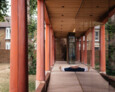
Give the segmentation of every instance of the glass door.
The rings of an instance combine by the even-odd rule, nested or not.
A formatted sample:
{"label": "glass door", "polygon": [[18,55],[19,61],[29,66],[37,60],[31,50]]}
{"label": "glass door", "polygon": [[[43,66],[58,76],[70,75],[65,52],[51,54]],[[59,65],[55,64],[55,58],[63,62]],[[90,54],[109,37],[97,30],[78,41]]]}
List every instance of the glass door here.
{"label": "glass door", "polygon": [[75,63],[76,57],[76,47],[75,49],[76,45],[75,42],[76,44],[75,37],[74,35],[69,35],[68,38],[68,53],[69,51],[68,56],[69,57],[68,60],[70,64],[71,64]]}

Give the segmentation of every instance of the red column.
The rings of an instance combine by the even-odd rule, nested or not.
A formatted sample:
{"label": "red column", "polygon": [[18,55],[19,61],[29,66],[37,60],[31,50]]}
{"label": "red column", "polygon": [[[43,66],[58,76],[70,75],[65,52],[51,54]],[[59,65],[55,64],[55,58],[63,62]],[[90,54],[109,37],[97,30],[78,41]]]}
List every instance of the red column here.
{"label": "red column", "polygon": [[[52,67],[54,64],[54,35],[52,35]],[[53,31],[52,30],[52,32],[53,32]]]}
{"label": "red column", "polygon": [[45,37],[46,35],[45,40],[45,71],[50,71],[50,56],[49,53],[50,55],[49,50],[50,48],[49,47],[50,43],[49,45],[49,25],[46,24],[46,33]]}
{"label": "red column", "polygon": [[95,67],[95,30],[93,26],[92,31],[92,50],[91,61],[91,65],[94,69]]}
{"label": "red column", "polygon": [[36,70],[37,68],[36,73],[36,89],[38,87],[40,82],[44,82],[45,80],[45,59],[44,55],[45,57],[44,48],[45,50],[44,46],[45,48],[44,41],[44,4],[43,0],[36,0],[38,1],[37,6],[38,12],[37,27],[37,65]]}
{"label": "red column", "polygon": [[85,61],[84,62],[85,56],[85,40],[84,42],[85,38],[84,40],[85,37],[83,35],[83,64]]}
{"label": "red column", "polygon": [[55,37],[53,35],[53,60],[55,64],[55,46],[54,41]]}
{"label": "red column", "polygon": [[50,26],[49,35],[49,54],[50,60],[49,58],[50,62],[49,60],[50,64],[50,69],[51,67],[51,28]]}
{"label": "red column", "polygon": [[52,42],[53,44],[52,39],[53,39],[52,36],[52,31],[53,31],[51,27],[50,30],[51,28],[50,33],[50,66],[52,67],[53,66],[53,62],[51,61],[53,61],[52,56],[53,52],[52,54]]}
{"label": "red column", "polygon": [[54,40],[54,62],[56,62],[56,46],[55,37]]}
{"label": "red column", "polygon": [[[67,59],[67,63],[69,63],[69,47],[67,43],[67,56],[66,54]],[[67,42],[68,44],[68,40],[67,38]]]}
{"label": "red column", "polygon": [[83,35],[81,38],[81,61],[83,64]]}
{"label": "red column", "polygon": [[79,39],[77,39],[76,46],[76,55],[77,53],[76,60],[79,61],[80,61],[80,54],[79,43]]}
{"label": "red column", "polygon": [[84,53],[85,51],[84,59],[84,63],[87,64],[87,35],[85,35],[85,49]]}
{"label": "red column", "polygon": [[12,18],[11,25],[12,30],[11,35],[11,43],[10,60],[10,87],[9,91],[12,92],[28,92],[28,64],[27,47],[28,49],[27,42],[27,29],[26,31],[27,27],[26,10],[26,0],[12,0],[12,4],[11,2],[12,7],[11,9],[12,13],[11,20]]}
{"label": "red column", "polygon": [[106,55],[105,46],[105,25],[103,25],[101,26],[100,37],[100,71],[102,72],[106,72],[106,57],[105,53]]}

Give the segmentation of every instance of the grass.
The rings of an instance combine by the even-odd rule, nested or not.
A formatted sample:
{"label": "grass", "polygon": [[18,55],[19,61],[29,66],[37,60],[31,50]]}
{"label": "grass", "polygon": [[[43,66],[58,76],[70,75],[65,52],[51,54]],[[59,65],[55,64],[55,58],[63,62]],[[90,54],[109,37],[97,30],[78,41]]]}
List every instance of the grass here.
{"label": "grass", "polygon": [[115,76],[109,76],[111,77],[115,79]]}
{"label": "grass", "polygon": [[100,66],[97,62],[95,65],[95,68],[98,72],[100,70]]}
{"label": "grass", "polygon": [[[7,64],[1,64],[0,62],[0,92],[9,92],[9,77],[10,71],[9,66],[11,65]],[[35,75],[29,75],[29,85],[28,83],[29,87],[29,92],[35,92]]]}
{"label": "grass", "polygon": [[35,92],[35,75],[29,75],[29,92]]}
{"label": "grass", "polygon": [[0,92],[9,92],[9,75],[10,69],[9,68],[9,64],[0,64]]}

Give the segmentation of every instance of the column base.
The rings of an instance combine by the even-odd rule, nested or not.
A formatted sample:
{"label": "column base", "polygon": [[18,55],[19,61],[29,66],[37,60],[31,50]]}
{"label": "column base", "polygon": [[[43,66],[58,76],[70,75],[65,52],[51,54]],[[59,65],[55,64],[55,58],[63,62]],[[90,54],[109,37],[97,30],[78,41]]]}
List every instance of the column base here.
{"label": "column base", "polygon": [[106,72],[99,71],[101,72],[98,73],[102,73],[106,74]]}
{"label": "column base", "polygon": [[51,68],[52,71],[53,66],[49,67]]}
{"label": "column base", "polygon": [[52,72],[50,71],[45,71],[45,75],[48,75],[46,74]]}
{"label": "column base", "polygon": [[94,69],[96,68],[91,66],[93,70]]}
{"label": "column base", "polygon": [[78,62],[80,62],[80,60],[75,61]]}
{"label": "column base", "polygon": [[86,64],[85,62],[84,65],[88,66],[87,62]]}
{"label": "column base", "polygon": [[41,83],[45,83],[45,81],[40,81],[36,80],[35,85],[36,83],[35,87],[36,85],[35,89],[37,90],[37,89],[40,84]]}

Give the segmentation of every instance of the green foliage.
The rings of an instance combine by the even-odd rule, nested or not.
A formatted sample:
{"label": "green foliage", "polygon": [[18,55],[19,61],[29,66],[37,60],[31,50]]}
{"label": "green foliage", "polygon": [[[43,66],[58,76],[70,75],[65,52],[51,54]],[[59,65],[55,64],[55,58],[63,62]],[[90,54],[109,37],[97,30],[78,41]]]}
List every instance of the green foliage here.
{"label": "green foliage", "polygon": [[29,92],[35,92],[35,85],[36,75],[29,75]]}
{"label": "green foliage", "polygon": [[28,47],[28,51],[29,65],[29,74],[34,74],[32,75],[36,74],[36,56],[34,43],[36,42],[35,36],[35,32],[37,29],[37,22],[36,17],[35,19],[37,8],[36,10],[37,4],[37,0],[30,0],[30,4],[29,2],[30,5],[28,6],[30,10],[29,11],[30,18],[28,24],[29,22],[28,27],[28,38],[29,42]]}
{"label": "green foliage", "polygon": [[107,74],[110,75],[115,75],[115,66],[114,68],[115,64],[115,42],[114,44],[115,36],[115,24],[111,23],[111,21],[109,20],[105,27],[106,27],[106,29],[108,32],[108,57],[106,62],[106,66]]}
{"label": "green foliage", "polygon": [[4,16],[7,16],[7,13],[6,15],[8,8],[8,1],[4,0],[0,0],[0,21],[4,21]]}
{"label": "green foliage", "polygon": [[32,15],[36,14],[37,8],[36,10],[37,6],[37,0],[30,0],[30,8],[29,12],[30,16],[34,16]]}
{"label": "green foliage", "polygon": [[34,34],[37,29],[36,30],[37,26],[37,21],[33,19],[30,19],[30,24],[28,24],[28,27],[29,39],[33,39],[34,38]]}
{"label": "green foliage", "polygon": [[98,63],[95,64],[95,68],[98,72],[100,69],[100,64]]}
{"label": "green foliage", "polygon": [[111,23],[110,19],[106,24],[105,27],[108,32],[109,36],[109,40],[113,39],[114,38],[115,30],[115,25]]}
{"label": "green foliage", "polygon": [[108,59],[106,62],[106,73],[109,75],[114,75],[115,77],[115,70],[113,70],[111,66],[111,63]]}
{"label": "green foliage", "polygon": [[36,58],[35,49],[33,43],[29,43],[28,47],[28,51],[29,55],[28,53],[29,63],[29,74],[36,74]]}
{"label": "green foliage", "polygon": [[[29,74],[36,74],[36,59],[35,48],[34,44],[36,40],[34,38],[34,33],[36,29],[36,25],[37,25],[35,21],[31,20],[34,22],[31,22],[28,26],[28,34],[29,42],[28,47],[28,51],[29,65]],[[33,41],[31,40],[34,39]]]}

